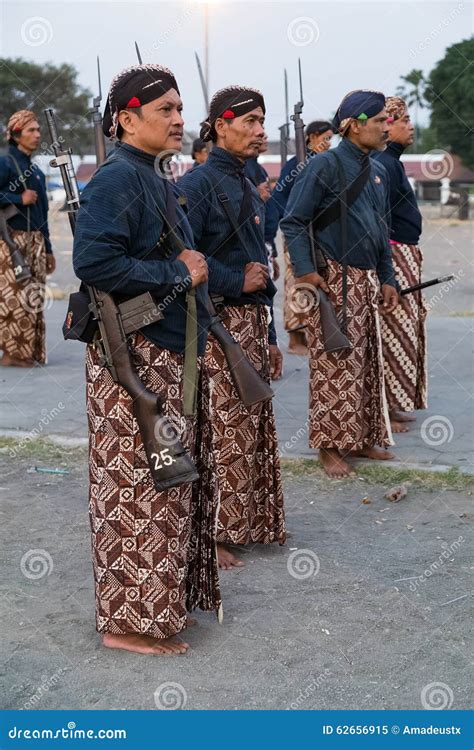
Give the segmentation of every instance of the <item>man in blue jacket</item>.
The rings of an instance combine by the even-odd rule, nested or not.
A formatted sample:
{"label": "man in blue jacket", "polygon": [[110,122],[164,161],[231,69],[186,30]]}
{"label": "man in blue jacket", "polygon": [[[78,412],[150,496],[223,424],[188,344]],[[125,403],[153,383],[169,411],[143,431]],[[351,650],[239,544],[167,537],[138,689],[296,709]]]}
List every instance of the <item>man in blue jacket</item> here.
{"label": "man in blue jacket", "polygon": [[44,173],[30,158],[40,145],[40,126],[35,113],[29,110],[20,110],[10,117],[7,128],[8,154],[0,159],[0,209],[14,208],[16,212],[8,221],[8,232],[22,254],[31,272],[31,278],[16,282],[8,245],[0,239],[0,270],[1,284],[0,307],[0,347],[3,351],[1,366],[29,367],[46,363],[46,348],[44,310],[47,274],[54,273],[55,261],[49,236],[48,221],[48,201]]}
{"label": "man in blue jacket", "polygon": [[[187,628],[187,609],[218,609],[220,604],[215,553],[216,491],[211,484],[212,451],[210,447],[206,382],[203,376],[196,417],[183,413],[184,352],[187,341],[187,292],[196,289],[198,374],[205,348],[209,318],[206,311],[207,265],[203,255],[195,250],[191,229],[171,187],[157,165],[157,156],[165,151],[180,150],[183,134],[182,104],[176,79],[166,67],[146,64],[132,67],[113,78],[103,121],[104,134],[116,140],[116,148],[84,189],[77,219],[73,256],[75,274],[85,283],[122,299],[150,291],[164,317],[129,337],[130,352],[144,385],[163,398],[163,412],[174,424],[183,443],[191,452],[201,473],[201,481],[156,492],[132,408],[132,400],[104,366],[94,343],[88,346],[86,363],[87,379],[87,403],[90,437],[90,513],[96,597],[96,624],[105,646],[148,654],[184,654],[189,644],[175,637]],[[167,241],[168,227],[175,227],[187,249],[180,251]]]}
{"label": "man in blue jacket", "polygon": [[[427,398],[426,307],[423,295],[420,291],[402,297],[393,313],[382,318],[381,323],[386,389],[387,398],[393,432],[408,432],[407,422],[415,420],[409,413],[414,410],[427,408]],[[388,144],[386,150],[373,155],[387,170],[389,179],[390,219],[390,239],[394,267],[399,284],[404,287],[416,285],[422,281],[423,256],[419,243],[422,227],[422,218],[414,192],[408,180],[400,158],[407,146],[412,144],[414,131],[405,101],[399,97],[387,97],[386,107],[388,115]]]}
{"label": "man in blue jacket", "polygon": [[[282,362],[271,314],[272,300],[276,289],[269,276],[264,236],[264,205],[252,183],[245,177],[244,166],[246,159],[257,156],[264,137],[265,102],[261,93],[251,88],[231,86],[217,92],[211,101],[208,119],[202,126],[201,138],[214,144],[206,163],[182,178],[179,184],[187,199],[188,216],[197,246],[205,253],[209,269],[209,291],[218,298],[224,324],[237,340],[256,369],[268,380],[281,377]],[[204,362],[210,374],[213,442],[220,494],[220,506],[217,534],[219,565],[228,569],[242,564],[226,546],[232,544],[285,542],[285,532],[282,489],[274,415],[271,401],[247,407],[241,402],[232,381],[221,347],[210,334]]]}
{"label": "man in blue jacket", "polygon": [[[382,311],[391,313],[399,301],[392,261],[386,218],[388,209],[388,179],[384,168],[368,157],[371,151],[385,148],[387,131],[384,94],[368,91],[354,91],[343,99],[333,123],[343,137],[337,148],[310,160],[294,183],[281,227],[286,238],[297,284],[307,290],[320,288],[327,293],[345,329],[352,348],[326,352],[321,330],[319,308],[315,303],[308,315],[307,331],[310,354],[310,446],[319,449],[321,462],[329,477],[340,478],[355,473],[345,458],[349,454],[381,459],[393,457],[387,451],[376,446],[386,446],[392,443],[384,385],[378,302],[380,292],[383,298]],[[325,276],[316,268],[312,239],[314,226],[317,232],[315,238],[327,262]],[[343,206],[347,206],[347,242],[343,240]],[[340,197],[345,184],[348,195]]]}

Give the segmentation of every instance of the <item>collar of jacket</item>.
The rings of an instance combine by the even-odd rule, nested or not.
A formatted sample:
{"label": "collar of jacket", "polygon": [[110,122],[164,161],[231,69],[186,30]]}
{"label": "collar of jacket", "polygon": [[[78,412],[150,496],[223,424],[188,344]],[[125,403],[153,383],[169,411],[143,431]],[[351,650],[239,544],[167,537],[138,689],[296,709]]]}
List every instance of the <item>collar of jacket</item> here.
{"label": "collar of jacket", "polygon": [[214,146],[209,155],[206,164],[215,168],[229,175],[239,175],[243,176],[244,164],[241,160],[234,156],[228,151],[220,147]]}
{"label": "collar of jacket", "polygon": [[400,144],[396,142],[389,141],[387,147],[386,151],[390,153],[398,159],[400,159],[401,156],[405,150],[405,147]]}
{"label": "collar of jacket", "polygon": [[158,168],[157,173],[159,172],[159,163],[156,161],[158,157],[154,155],[132,146],[128,143],[116,142],[115,147],[115,154],[123,154],[132,160],[135,161],[149,164],[155,167],[155,162]]}
{"label": "collar of jacket", "polygon": [[337,147],[337,149],[341,151],[343,155],[346,155],[350,157],[359,161],[362,161],[368,157],[369,155],[362,150],[352,142],[345,136],[341,141]]}

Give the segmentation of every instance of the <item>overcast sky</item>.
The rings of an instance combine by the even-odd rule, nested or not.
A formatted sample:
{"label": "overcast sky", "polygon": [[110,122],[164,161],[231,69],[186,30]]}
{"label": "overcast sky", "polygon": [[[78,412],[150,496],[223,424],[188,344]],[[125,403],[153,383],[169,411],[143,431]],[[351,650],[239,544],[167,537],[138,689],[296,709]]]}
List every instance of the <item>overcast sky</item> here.
{"label": "overcast sky", "polygon": [[[309,2],[240,1],[215,0],[209,3],[210,92],[233,83],[255,86],[264,92],[267,106],[267,129],[271,138],[277,138],[278,127],[284,120],[283,67],[288,69],[291,108],[298,95],[297,58],[302,60],[305,101],[304,120],[331,117],[344,93],[356,88],[374,88],[388,95],[395,92],[400,76],[417,67],[428,73],[450,45],[467,37],[472,30],[472,4],[466,1],[376,2],[349,1]],[[144,61],[166,64],[176,75],[184,103],[186,128],[196,130],[204,114],[203,100],[194,57],[195,49],[203,58],[204,40],[204,3],[194,0],[179,1],[69,0],[1,0],[1,56],[25,58],[36,62],[71,63],[78,69],[81,83],[96,92],[96,54],[100,55],[104,91],[115,73],[136,62],[133,40],[139,43]],[[36,108],[55,105],[45,95]]]}

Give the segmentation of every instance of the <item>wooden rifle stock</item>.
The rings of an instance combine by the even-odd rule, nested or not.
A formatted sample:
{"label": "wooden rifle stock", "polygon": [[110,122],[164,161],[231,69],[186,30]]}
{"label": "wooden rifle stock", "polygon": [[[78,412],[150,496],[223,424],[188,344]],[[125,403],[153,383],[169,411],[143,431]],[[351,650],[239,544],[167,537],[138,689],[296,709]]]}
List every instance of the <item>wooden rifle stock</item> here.
{"label": "wooden rifle stock", "polygon": [[5,242],[9,249],[12,266],[15,277],[15,281],[19,283],[32,278],[31,270],[20,249],[10,234],[7,220],[19,212],[12,204],[6,208],[0,210],[0,238]]}

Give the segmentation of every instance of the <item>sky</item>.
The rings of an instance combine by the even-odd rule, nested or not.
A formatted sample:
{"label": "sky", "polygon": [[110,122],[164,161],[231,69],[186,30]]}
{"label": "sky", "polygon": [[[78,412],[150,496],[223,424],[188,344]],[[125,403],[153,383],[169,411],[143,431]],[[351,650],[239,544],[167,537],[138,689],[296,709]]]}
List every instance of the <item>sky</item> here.
{"label": "sky", "polygon": [[[96,54],[100,55],[103,91],[107,89],[113,74],[136,62],[134,40],[138,42],[144,62],[158,62],[171,68],[176,76],[184,104],[185,128],[196,130],[205,113],[202,94],[194,56],[195,51],[204,59],[205,5],[208,9],[210,92],[231,84],[249,85],[263,91],[267,107],[266,125],[270,138],[278,138],[278,126],[285,121],[284,106],[283,69],[288,69],[290,112],[298,97],[298,56],[302,62],[306,122],[331,117],[343,96],[354,88],[370,88],[393,94],[400,82],[400,77],[414,68],[422,69],[427,74],[443,56],[447,47],[467,37],[472,31],[472,4],[466,1],[445,2],[441,1],[365,2],[360,0],[321,2],[276,2],[269,0],[230,2],[219,0],[207,3],[191,0],[180,1],[84,0],[1,0],[0,57],[23,57],[37,63],[71,63],[78,69],[80,83],[96,93]],[[45,93],[37,107],[54,106]],[[422,112],[420,122],[427,122],[427,113]]]}

